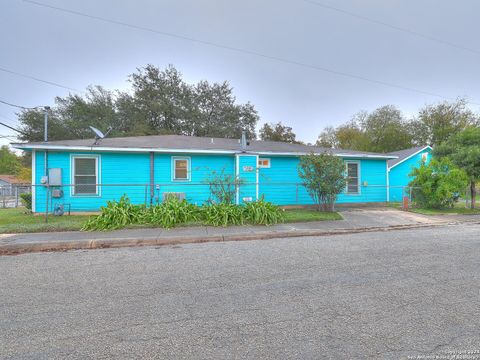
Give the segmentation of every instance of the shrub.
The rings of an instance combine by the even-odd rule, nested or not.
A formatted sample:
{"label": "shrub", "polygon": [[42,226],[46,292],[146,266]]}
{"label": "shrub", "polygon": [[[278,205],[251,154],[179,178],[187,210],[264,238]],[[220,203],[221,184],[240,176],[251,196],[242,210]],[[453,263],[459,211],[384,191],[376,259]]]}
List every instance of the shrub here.
{"label": "shrub", "polygon": [[199,207],[189,203],[185,200],[178,200],[175,196],[166,197],[166,200],[159,205],[153,206],[146,211],[143,218],[144,223],[159,225],[164,228],[171,228],[178,224],[187,223],[191,221],[196,221],[200,218]]}
{"label": "shrub", "polygon": [[208,178],[204,181],[209,185],[210,192],[210,196],[209,203],[222,203],[231,204],[235,201],[236,189],[240,186],[245,183],[244,180],[232,174],[227,174],[223,167],[222,170],[218,172],[216,171],[212,171]]}
{"label": "shrub", "polygon": [[269,202],[264,201],[263,196],[261,199],[253,202],[250,202],[245,205],[244,214],[246,221],[252,224],[258,224],[267,225],[276,224],[284,221],[284,214],[282,210],[278,207]]}
{"label": "shrub", "polygon": [[430,161],[428,165],[423,164],[418,168],[413,169],[410,175],[415,178],[408,185],[413,187],[412,192],[414,203],[420,207],[433,208],[453,207],[458,198],[460,193],[464,191],[468,182],[468,178],[464,171],[454,166],[449,160],[445,158],[438,160],[434,158]]}
{"label": "shrub", "polygon": [[32,210],[32,194],[30,193],[23,193],[19,195],[23,204],[28,210]]}
{"label": "shrub", "polygon": [[345,177],[345,165],[341,158],[329,153],[325,153],[318,155],[312,153],[301,157],[298,166],[298,174],[302,181],[304,186],[313,200],[317,205],[318,210],[333,211],[333,207],[338,194],[345,188],[347,181]]}
{"label": "shrub", "polygon": [[83,231],[106,230],[110,230],[119,229],[129,225],[141,223],[143,219],[143,215],[145,211],[145,206],[141,205],[135,205],[131,203],[127,195],[123,195],[118,202],[116,201],[108,201],[106,207],[101,207],[101,214],[90,218],[82,228]]}
{"label": "shrub", "polygon": [[202,210],[205,224],[215,226],[242,225],[244,222],[244,207],[236,205],[224,203],[220,203],[218,204],[213,204],[203,207]]}

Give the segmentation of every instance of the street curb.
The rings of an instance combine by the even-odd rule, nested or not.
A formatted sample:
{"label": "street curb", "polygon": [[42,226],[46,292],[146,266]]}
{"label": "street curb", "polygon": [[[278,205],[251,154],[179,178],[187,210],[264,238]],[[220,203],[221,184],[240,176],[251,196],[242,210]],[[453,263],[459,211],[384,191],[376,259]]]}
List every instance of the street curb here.
{"label": "street curb", "polygon": [[62,241],[43,243],[32,243],[8,244],[0,245],[0,256],[5,255],[15,255],[39,252],[58,252],[72,250],[77,250],[115,248],[131,247],[154,246],[162,246],[199,243],[214,242],[241,241],[264,240],[283,238],[288,238],[318,236],[330,236],[346,234],[351,234],[371,232],[377,232],[414,229],[419,228],[427,228],[452,224],[459,224],[450,222],[441,222],[437,223],[398,225],[383,227],[357,228],[351,229],[323,230],[302,230],[272,231],[260,233],[249,234],[241,233],[221,235],[185,236],[173,236],[162,238],[145,237],[133,238],[116,238]]}

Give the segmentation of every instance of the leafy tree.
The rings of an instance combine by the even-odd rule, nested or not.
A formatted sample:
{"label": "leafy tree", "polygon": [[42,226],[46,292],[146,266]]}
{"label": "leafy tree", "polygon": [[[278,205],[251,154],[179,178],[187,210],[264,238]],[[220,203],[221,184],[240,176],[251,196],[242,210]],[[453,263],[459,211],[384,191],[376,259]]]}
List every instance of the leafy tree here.
{"label": "leafy tree", "polygon": [[464,171],[454,166],[452,162],[446,158],[438,159],[434,158],[427,164],[423,163],[420,167],[413,169],[410,175],[414,178],[409,185],[413,187],[413,193],[416,204],[422,207],[431,208],[439,208],[452,207],[457,200],[459,195],[465,188],[468,181],[468,177]]}
{"label": "leafy tree", "polygon": [[[118,119],[115,107],[115,95],[110,91],[105,89],[100,86],[89,86],[84,96],[70,94],[63,98],[59,97],[55,97],[55,106],[49,111],[48,128],[48,136],[49,140],[56,140],[82,138],[92,138],[92,131],[87,127],[92,126],[105,130],[111,125],[119,135],[123,131],[118,124]],[[25,141],[44,141],[44,117],[45,113],[43,109],[24,110],[18,115],[23,134],[19,137]]]}
{"label": "leafy tree", "polygon": [[7,145],[0,146],[0,174],[5,174],[16,175],[20,171],[21,167],[21,162],[19,158],[15,153],[11,151]]}
{"label": "leafy tree", "polygon": [[438,145],[447,140],[453,135],[465,129],[470,126],[479,124],[478,116],[467,107],[467,101],[464,99],[459,99],[453,102],[446,101],[432,105],[428,105],[421,109],[416,119],[411,122],[411,130],[413,134],[414,142],[419,146],[427,144],[434,146]]}
{"label": "leafy tree", "polygon": [[[122,92],[108,90],[100,86],[89,86],[84,95],[69,94],[65,97],[57,97],[49,115],[49,140],[92,138],[94,134],[88,129],[89,125],[105,130],[111,126],[113,136],[168,134],[238,138],[244,129],[250,138],[255,138],[255,127],[259,117],[253,105],[249,103],[238,103],[228,82],[218,83],[211,83],[204,81],[194,84],[185,83],[181,73],[172,66],[162,70],[151,64],[130,75],[131,90]],[[25,141],[43,141],[44,121],[44,110],[26,110],[18,114],[25,135],[20,137]]]}
{"label": "leafy tree", "polygon": [[301,157],[298,167],[298,172],[299,176],[302,180],[303,184],[311,197],[317,205],[318,210],[333,211],[334,203],[338,194],[346,187],[345,166],[341,158],[329,153],[325,153],[318,155],[312,153]]}
{"label": "leafy tree", "polygon": [[390,152],[412,147],[412,137],[409,131],[409,128],[400,111],[392,105],[386,105],[377,109],[363,119],[360,126],[367,140],[367,145],[365,150],[375,152]]}
{"label": "leafy tree", "polygon": [[476,184],[480,179],[480,128],[476,127],[470,127],[452,136],[445,142],[434,148],[434,155],[440,157],[447,157],[457,166],[465,171],[469,178],[470,183],[471,205],[471,209],[475,208],[476,192]]}
{"label": "leafy tree", "polygon": [[275,141],[291,143],[300,143],[296,140],[296,136],[291,127],[284,125],[280,122],[276,123],[265,123],[262,127],[259,132],[260,138],[261,140],[270,141]]}
{"label": "leafy tree", "polygon": [[327,148],[339,148],[338,143],[337,135],[337,131],[333,126],[328,126],[324,128],[324,129],[320,134],[316,142],[316,146]]}
{"label": "leafy tree", "polygon": [[317,141],[318,146],[364,151],[381,152],[389,152],[407,148],[412,146],[412,137],[410,133],[410,127],[398,109],[391,105],[387,105],[377,109],[370,114],[364,111],[355,114],[350,121],[336,128],[328,127],[321,133]]}

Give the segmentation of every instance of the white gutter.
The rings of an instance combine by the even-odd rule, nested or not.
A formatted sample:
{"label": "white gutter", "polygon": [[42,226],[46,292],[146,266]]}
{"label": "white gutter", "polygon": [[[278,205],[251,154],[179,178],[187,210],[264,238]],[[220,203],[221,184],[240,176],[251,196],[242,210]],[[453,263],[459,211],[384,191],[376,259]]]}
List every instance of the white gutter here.
{"label": "white gutter", "polygon": [[34,150],[41,149],[60,150],[73,151],[92,151],[115,152],[145,152],[168,153],[203,153],[226,154],[235,154],[241,151],[227,150],[208,150],[186,149],[170,149],[148,148],[126,148],[112,147],[90,146],[74,146],[52,145],[40,145],[18,144],[11,144],[14,148],[21,149],[30,149]]}
{"label": "white gutter", "polygon": [[[74,151],[92,151],[115,152],[141,152],[170,153],[188,153],[211,154],[232,154],[247,153],[270,156],[299,156],[311,154],[311,152],[283,152],[251,151],[243,152],[240,150],[230,150],[186,149],[171,149],[149,148],[139,148],[133,147],[129,148],[97,146],[71,146],[47,144],[43,145],[33,144],[18,144],[13,143],[12,146],[18,149],[30,149],[34,150],[43,149],[57,150]],[[395,159],[399,156],[388,155],[362,154],[345,154],[339,153],[333,155],[341,157],[356,158],[389,159]],[[318,152],[314,154],[322,154]]]}
{"label": "white gutter", "polygon": [[[345,154],[339,153],[337,154],[332,154],[335,156],[353,158],[363,158],[384,159],[395,159],[399,156],[387,155],[362,154]],[[310,152],[270,152],[258,151],[260,152],[255,152],[256,154],[268,156],[269,155],[273,156],[277,155],[282,156],[299,156],[308,155],[312,153]],[[314,152],[315,155],[323,154],[319,152]]]}

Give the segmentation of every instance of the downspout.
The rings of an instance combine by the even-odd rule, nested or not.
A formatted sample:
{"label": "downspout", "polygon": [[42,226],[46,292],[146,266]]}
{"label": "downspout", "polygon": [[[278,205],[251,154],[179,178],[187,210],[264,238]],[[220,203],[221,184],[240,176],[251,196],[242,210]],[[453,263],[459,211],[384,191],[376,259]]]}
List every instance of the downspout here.
{"label": "downspout", "polygon": [[152,205],[154,196],[154,185],[155,187],[154,180],[154,152],[150,152],[150,205]]}
{"label": "downspout", "polygon": [[390,168],[388,166],[388,159],[386,162],[387,165],[386,166],[387,173],[386,171],[386,188],[387,194],[386,193],[387,204],[390,200],[390,195],[389,197],[390,192],[389,185],[389,178]]}

